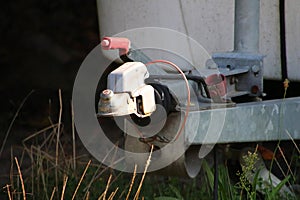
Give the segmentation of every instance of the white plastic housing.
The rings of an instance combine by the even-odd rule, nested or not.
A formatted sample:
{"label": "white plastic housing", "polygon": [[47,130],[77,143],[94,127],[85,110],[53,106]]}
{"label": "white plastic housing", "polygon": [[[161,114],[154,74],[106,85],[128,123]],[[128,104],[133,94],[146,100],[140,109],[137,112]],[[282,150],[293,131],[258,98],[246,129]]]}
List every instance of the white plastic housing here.
{"label": "white plastic housing", "polygon": [[100,99],[99,108],[100,114],[104,116],[120,116],[124,115],[135,114],[139,117],[143,117],[150,116],[154,112],[156,108],[154,90],[152,86],[145,84],[145,79],[149,77],[149,73],[146,67],[143,63],[139,62],[128,62],[111,72],[108,76],[108,89],[113,91],[114,95],[112,95],[107,99]]}
{"label": "white plastic housing", "polygon": [[155,111],[156,107],[155,102],[154,89],[153,87],[149,85],[145,85],[137,91],[134,95],[135,96],[141,96],[142,98],[142,106],[144,115],[148,115]]}
{"label": "white plastic housing", "polygon": [[115,93],[118,93],[129,92],[132,96],[135,91],[136,90],[145,85],[144,80],[149,77],[149,74],[146,67],[143,63],[139,62],[128,62],[111,72],[108,76],[108,83],[107,87]]}

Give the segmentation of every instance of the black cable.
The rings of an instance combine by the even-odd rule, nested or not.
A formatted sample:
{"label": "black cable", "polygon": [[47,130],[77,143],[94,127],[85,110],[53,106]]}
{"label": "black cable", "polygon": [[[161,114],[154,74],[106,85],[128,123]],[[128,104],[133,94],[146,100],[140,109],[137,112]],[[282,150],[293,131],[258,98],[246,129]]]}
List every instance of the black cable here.
{"label": "black cable", "polygon": [[169,90],[166,86],[162,85],[159,83],[150,83],[150,84],[155,90],[157,96],[156,97],[156,103],[161,104],[165,109],[167,114],[172,110],[174,109],[172,105],[172,97]]}
{"label": "black cable", "polygon": [[285,1],[283,0],[279,0],[279,7],[280,25],[280,44],[281,66],[282,80],[285,80],[287,77],[288,79],[287,61],[286,46],[286,35],[285,18]]}
{"label": "black cable", "polygon": [[[199,76],[191,75],[186,75],[186,78],[189,80],[195,81],[197,83],[202,86],[203,86],[204,90],[205,90],[206,96],[207,98],[211,98],[210,95],[208,87],[203,77]],[[180,75],[176,75],[172,74],[173,75],[153,75],[151,76],[146,80],[147,84],[152,83],[150,82],[148,81],[153,81],[155,79],[171,79],[175,80],[180,78]]]}
{"label": "black cable", "polygon": [[121,60],[125,63],[128,62],[133,62],[133,60],[127,55],[129,54],[122,54],[124,55],[120,55]]}
{"label": "black cable", "polygon": [[190,75],[186,75],[186,76],[188,80],[192,80],[198,83],[199,84],[201,84],[204,88],[205,92],[207,96],[207,98],[210,98],[210,95],[208,87],[203,77],[199,76]]}

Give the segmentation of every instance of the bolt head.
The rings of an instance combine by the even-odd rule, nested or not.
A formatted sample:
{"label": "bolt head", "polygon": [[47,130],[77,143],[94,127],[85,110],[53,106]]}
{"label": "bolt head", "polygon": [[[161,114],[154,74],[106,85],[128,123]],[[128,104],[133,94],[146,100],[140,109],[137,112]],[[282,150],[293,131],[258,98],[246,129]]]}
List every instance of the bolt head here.
{"label": "bolt head", "polygon": [[259,66],[255,65],[251,67],[252,72],[254,73],[258,73],[260,70]]}
{"label": "bolt head", "polygon": [[111,99],[114,94],[112,90],[108,89],[104,90],[103,90],[100,96],[100,98],[106,100]]}

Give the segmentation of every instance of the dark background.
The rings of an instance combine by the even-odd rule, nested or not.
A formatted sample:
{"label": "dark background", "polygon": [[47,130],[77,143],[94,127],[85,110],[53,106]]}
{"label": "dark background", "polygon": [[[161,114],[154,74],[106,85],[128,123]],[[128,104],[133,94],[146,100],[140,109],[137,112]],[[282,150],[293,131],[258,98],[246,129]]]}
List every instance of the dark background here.
{"label": "dark background", "polygon": [[[26,102],[20,114],[26,113],[27,117],[33,118],[37,115],[41,115],[48,112],[44,104],[49,104],[49,97],[53,102],[57,101],[57,94],[59,87],[62,91],[64,102],[69,101],[71,96],[73,83],[78,69],[85,56],[99,43],[99,36],[96,4],[96,0],[29,0],[25,1],[19,0],[2,2],[0,10],[0,64],[1,68],[0,83],[1,129],[7,125],[5,120],[10,120],[10,116],[15,112],[23,99],[32,89],[35,91]],[[3,135],[1,130],[0,138]],[[22,120],[27,121],[24,117]]]}
{"label": "dark background", "polygon": [[[75,79],[77,71],[86,55],[99,43],[99,37],[96,2],[95,0],[15,0],[13,1],[1,1],[0,12],[0,65],[1,69],[0,78],[0,147],[2,147],[6,133],[13,118],[25,96],[34,91],[28,98],[22,107],[8,134],[7,140],[5,143],[4,150],[0,156],[0,188],[9,182],[9,177],[11,162],[11,146],[20,146],[23,139],[41,129],[50,125],[49,115],[55,124],[58,119],[59,102],[58,97],[58,89],[61,89],[63,101],[63,116],[64,130],[70,131],[71,127],[69,123],[71,118],[70,105],[73,83]],[[18,150],[14,151],[18,156]]]}
{"label": "dark background", "polygon": [[0,14],[1,45],[0,54],[1,58],[0,63],[2,69],[1,78],[2,83],[0,87],[1,91],[9,88],[13,89],[22,86],[28,88],[54,88],[71,89],[73,78],[81,62],[85,56],[91,49],[97,45],[99,41],[98,32],[96,1],[92,0],[85,1],[83,0],[57,0],[53,1],[47,0],[34,0],[24,1],[19,0],[15,1],[6,1],[6,5],[2,6]]}

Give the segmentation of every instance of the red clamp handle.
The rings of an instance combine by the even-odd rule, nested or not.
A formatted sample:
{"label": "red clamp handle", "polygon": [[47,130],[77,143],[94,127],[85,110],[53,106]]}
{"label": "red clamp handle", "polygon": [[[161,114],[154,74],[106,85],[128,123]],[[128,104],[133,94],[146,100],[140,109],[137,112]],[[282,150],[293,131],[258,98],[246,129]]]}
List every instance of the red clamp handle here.
{"label": "red clamp handle", "polygon": [[224,75],[222,74],[213,74],[209,76],[208,76],[205,81],[208,87],[210,95],[213,99],[217,99],[222,97],[226,95],[227,90],[226,89],[226,79]]}
{"label": "red clamp handle", "polygon": [[128,38],[110,37],[104,37],[101,42],[102,49],[107,50],[119,49],[119,56],[124,55],[128,53],[130,48],[130,40]]}

